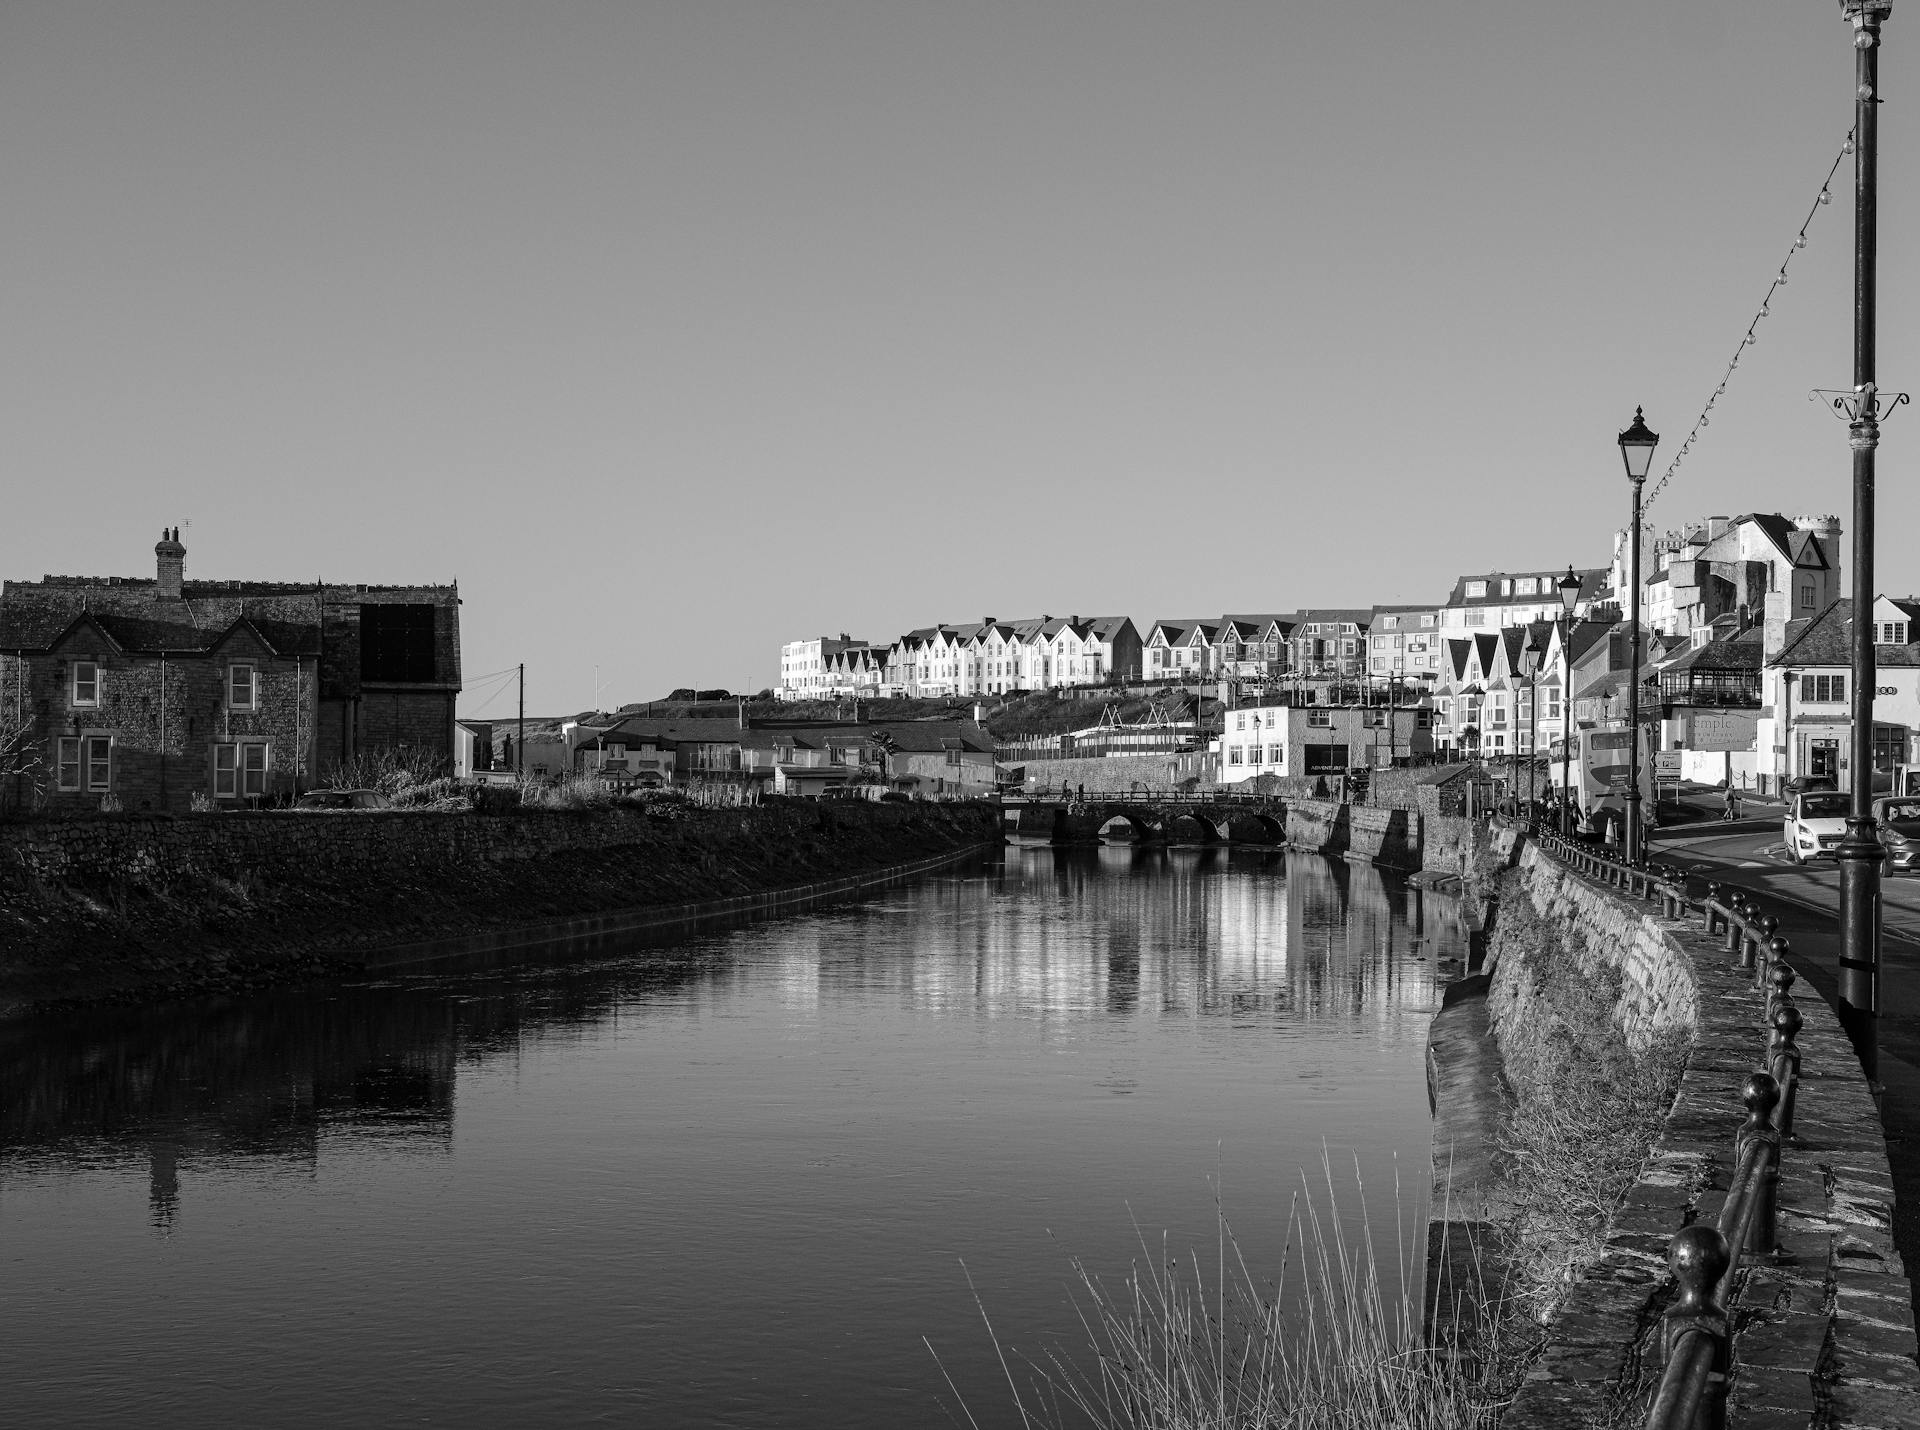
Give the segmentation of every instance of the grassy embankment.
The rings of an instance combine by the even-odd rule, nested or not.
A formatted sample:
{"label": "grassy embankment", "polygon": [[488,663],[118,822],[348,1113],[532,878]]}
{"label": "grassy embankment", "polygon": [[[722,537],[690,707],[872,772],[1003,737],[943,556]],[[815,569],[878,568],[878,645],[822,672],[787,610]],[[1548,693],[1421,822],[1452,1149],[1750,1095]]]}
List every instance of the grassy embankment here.
{"label": "grassy embankment", "polygon": [[[0,867],[0,1008],[50,1000],[153,997],[165,992],[254,986],[318,973],[353,970],[372,950],[423,940],[548,924],[595,914],[729,898],[860,874],[966,847],[994,833],[974,807],[941,805],[831,806],[777,799],[751,809],[706,809],[673,794],[611,804],[601,793],[569,784],[531,790],[527,811],[479,812],[449,780],[398,792],[399,810],[192,816],[149,833],[139,817],[101,816],[129,827],[133,841],[191,832],[190,820],[246,821],[247,839],[218,841],[221,853],[187,862],[132,857],[110,868],[62,878],[41,877],[16,859]],[[320,827],[398,831],[396,858],[376,871],[305,853]],[[544,849],[538,819],[617,820],[607,841]],[[455,859],[446,851],[468,846],[399,825],[422,818],[485,822],[479,852]],[[264,840],[276,859],[247,854],[252,839]],[[495,789],[474,792],[490,802],[518,792]]]}

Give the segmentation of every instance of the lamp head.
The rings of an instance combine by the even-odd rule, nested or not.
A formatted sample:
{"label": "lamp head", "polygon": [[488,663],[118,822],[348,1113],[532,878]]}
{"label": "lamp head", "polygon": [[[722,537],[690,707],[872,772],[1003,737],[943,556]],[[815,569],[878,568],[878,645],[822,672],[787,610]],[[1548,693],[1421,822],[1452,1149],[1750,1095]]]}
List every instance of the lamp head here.
{"label": "lamp head", "polygon": [[1635,420],[1631,427],[1619,434],[1618,440],[1629,480],[1637,484],[1644,481],[1650,468],[1653,453],[1660,438],[1645,425],[1642,409],[1637,407]]}
{"label": "lamp head", "polygon": [[1557,591],[1565,614],[1571,616],[1578,599],[1583,583],[1569,564],[1567,574],[1557,582]]}

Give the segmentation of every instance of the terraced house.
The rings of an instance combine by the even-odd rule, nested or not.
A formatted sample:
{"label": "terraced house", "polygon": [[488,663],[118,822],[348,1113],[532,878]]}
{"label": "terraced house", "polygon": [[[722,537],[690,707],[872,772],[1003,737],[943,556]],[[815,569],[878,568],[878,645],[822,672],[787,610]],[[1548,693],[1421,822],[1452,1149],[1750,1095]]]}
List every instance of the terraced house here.
{"label": "terraced house", "polygon": [[185,810],[200,802],[236,807],[295,792],[363,753],[403,750],[410,759],[452,768],[455,702],[460,689],[459,596],[454,585],[381,586],[241,581],[186,581],[184,547],[171,530],[156,545],[154,577],[53,577],[0,584],[0,711],[26,751],[0,783],[0,802],[11,808]]}

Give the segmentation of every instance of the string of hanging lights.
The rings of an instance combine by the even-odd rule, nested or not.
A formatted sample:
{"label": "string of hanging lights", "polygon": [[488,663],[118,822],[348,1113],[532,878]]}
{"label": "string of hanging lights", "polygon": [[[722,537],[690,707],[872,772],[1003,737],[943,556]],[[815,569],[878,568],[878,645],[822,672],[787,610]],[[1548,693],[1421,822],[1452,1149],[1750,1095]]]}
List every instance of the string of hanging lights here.
{"label": "string of hanging lights", "polygon": [[1807,246],[1808,231],[1820,208],[1831,203],[1831,186],[1840,166],[1855,150],[1854,130],[1849,129],[1846,138],[1775,276],[1769,285],[1760,307],[1745,331],[1713,393],[1708,398],[1686,438],[1681,443],[1660,479],[1652,487],[1645,499],[1643,511],[1654,503],[1710,422],[1710,415],[1748,349],[1757,343],[1756,331],[1763,320],[1770,315],[1770,306],[1778,290],[1787,284],[1789,267],[1794,256]]}

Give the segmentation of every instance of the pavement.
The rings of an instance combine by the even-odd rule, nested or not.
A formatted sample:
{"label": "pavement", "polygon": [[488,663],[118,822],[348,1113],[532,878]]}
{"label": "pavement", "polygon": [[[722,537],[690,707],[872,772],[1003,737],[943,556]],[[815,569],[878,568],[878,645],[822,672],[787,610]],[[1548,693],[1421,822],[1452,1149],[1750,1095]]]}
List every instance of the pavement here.
{"label": "pavement", "polygon": [[[1837,867],[1831,859],[1796,867],[1785,860],[1783,838],[1784,806],[1774,801],[1745,800],[1740,821],[1721,824],[1718,794],[1683,796],[1679,806],[1663,805],[1661,826],[1651,836],[1652,858],[1688,870],[1695,889],[1708,880],[1750,891],[1780,922],[1779,932],[1791,940],[1790,960],[1798,976],[1796,995],[1811,987],[1838,1013],[1839,883]],[[1882,1122],[1897,1197],[1892,1226],[1896,1247],[1909,1268],[1920,1269],[1920,874],[1883,876],[1883,937],[1878,1034]]]}

